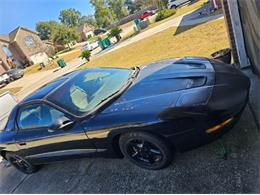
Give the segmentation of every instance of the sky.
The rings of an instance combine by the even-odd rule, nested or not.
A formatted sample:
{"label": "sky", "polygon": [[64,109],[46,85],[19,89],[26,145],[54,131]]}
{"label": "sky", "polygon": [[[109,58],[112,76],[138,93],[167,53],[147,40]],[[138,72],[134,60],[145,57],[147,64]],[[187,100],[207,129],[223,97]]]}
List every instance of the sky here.
{"label": "sky", "polygon": [[58,21],[60,11],[63,9],[74,8],[80,11],[82,15],[86,15],[93,14],[94,10],[89,1],[90,0],[0,0],[0,34],[5,34],[10,32],[16,28],[16,27],[21,26],[28,28],[35,31],[35,26],[36,22],[41,21],[56,20]]}

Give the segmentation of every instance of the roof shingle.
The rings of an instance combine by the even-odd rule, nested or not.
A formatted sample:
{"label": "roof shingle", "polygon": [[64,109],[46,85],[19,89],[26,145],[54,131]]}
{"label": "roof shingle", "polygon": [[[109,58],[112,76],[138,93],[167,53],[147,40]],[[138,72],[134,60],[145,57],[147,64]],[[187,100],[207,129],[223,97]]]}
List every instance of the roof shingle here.
{"label": "roof shingle", "polygon": [[1,41],[10,42],[10,39],[8,34],[0,34],[0,39]]}

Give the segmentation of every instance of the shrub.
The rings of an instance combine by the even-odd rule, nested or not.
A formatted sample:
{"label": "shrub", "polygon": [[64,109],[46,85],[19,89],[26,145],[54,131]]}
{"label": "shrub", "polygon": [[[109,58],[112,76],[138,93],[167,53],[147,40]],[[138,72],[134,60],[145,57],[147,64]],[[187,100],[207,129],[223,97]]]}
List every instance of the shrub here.
{"label": "shrub", "polygon": [[159,11],[159,12],[156,18],[156,21],[159,21],[169,17],[175,14],[176,12],[176,10],[174,9],[166,9]]}
{"label": "shrub", "polygon": [[83,50],[85,51],[82,51],[81,56],[81,58],[86,59],[88,61],[90,61],[91,51],[87,50]]}
{"label": "shrub", "polygon": [[112,28],[109,33],[109,36],[112,37],[116,37],[117,41],[118,42],[119,42],[121,38],[120,34],[122,31],[123,30],[117,27],[114,28]]}

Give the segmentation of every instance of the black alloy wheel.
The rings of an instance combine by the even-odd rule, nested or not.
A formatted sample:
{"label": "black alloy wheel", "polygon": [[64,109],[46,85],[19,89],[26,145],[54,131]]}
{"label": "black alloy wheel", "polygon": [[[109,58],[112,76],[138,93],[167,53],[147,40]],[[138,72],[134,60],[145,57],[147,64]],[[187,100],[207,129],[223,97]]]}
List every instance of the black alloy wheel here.
{"label": "black alloy wheel", "polygon": [[158,162],[162,161],[163,157],[162,153],[159,148],[158,148],[151,143],[142,139],[134,139],[130,141],[129,141],[127,145],[127,151],[130,156],[137,161],[138,161],[141,163],[148,164],[146,165],[151,165]]}
{"label": "black alloy wheel", "polygon": [[166,142],[158,137],[151,134],[140,132],[136,132],[127,134],[121,136],[119,141],[120,147],[121,150],[125,157],[126,157],[132,162],[138,166],[146,169],[150,169],[154,170],[156,169],[160,169],[167,166],[171,161],[172,159],[172,152]]}
{"label": "black alloy wheel", "polygon": [[23,158],[13,153],[7,153],[6,155],[6,159],[17,169],[22,172],[26,174],[31,174],[37,171],[37,167],[33,165]]}

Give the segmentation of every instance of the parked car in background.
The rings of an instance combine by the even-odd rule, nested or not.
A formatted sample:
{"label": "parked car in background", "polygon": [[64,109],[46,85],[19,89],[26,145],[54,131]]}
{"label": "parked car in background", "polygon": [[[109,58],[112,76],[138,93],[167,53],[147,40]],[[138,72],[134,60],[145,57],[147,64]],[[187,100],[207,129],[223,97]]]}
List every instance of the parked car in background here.
{"label": "parked car in background", "polygon": [[0,85],[5,85],[9,83],[10,83],[11,79],[9,75],[5,72],[5,74],[4,72],[1,76],[0,74]]}
{"label": "parked car in background", "polygon": [[6,72],[9,76],[10,78],[10,80],[15,80],[23,77],[24,75],[24,71],[21,69],[12,69]]}
{"label": "parked car in background", "polygon": [[203,58],[177,58],[159,61],[145,66],[128,69],[112,68],[98,68],[78,70],[63,76],[39,89],[19,103],[10,114],[5,130],[0,132],[0,154],[19,170],[28,174],[37,171],[37,165],[78,157],[97,156],[125,157],[138,166],[148,169],[160,169],[170,164],[175,151],[185,151],[212,141],[225,133],[237,123],[247,103],[250,85],[250,80],[239,70],[229,65],[216,61]]}
{"label": "parked car in background", "polygon": [[10,92],[6,92],[2,94],[0,94],[0,131],[4,129],[10,113],[13,108],[17,105],[18,101]]}
{"label": "parked car in background", "polygon": [[82,50],[87,50],[91,51],[97,48],[98,47],[99,47],[98,41],[91,41],[93,42],[88,42],[83,46]]}
{"label": "parked car in background", "polygon": [[168,8],[171,9],[175,9],[181,5],[185,4],[186,3],[192,1],[190,0],[168,0]]}
{"label": "parked car in background", "polygon": [[155,11],[147,10],[149,11],[146,11],[142,14],[138,16],[138,19],[144,20],[146,18],[155,14]]}
{"label": "parked car in background", "polygon": [[103,34],[107,32],[107,30],[102,28],[99,28],[94,30],[94,35],[97,36],[101,34]]}

